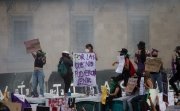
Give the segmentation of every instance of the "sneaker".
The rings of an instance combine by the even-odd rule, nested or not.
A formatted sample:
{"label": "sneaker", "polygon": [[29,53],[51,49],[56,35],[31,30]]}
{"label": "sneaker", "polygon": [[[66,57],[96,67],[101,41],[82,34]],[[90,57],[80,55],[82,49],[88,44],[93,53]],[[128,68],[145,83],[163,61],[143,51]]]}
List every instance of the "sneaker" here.
{"label": "sneaker", "polygon": [[39,98],[44,98],[44,95],[39,95]]}

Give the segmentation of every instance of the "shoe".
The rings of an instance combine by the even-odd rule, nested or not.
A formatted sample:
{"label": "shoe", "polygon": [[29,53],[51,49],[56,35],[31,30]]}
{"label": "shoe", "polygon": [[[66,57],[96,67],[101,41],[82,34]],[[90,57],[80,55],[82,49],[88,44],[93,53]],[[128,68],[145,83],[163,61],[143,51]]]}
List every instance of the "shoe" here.
{"label": "shoe", "polygon": [[39,95],[39,98],[44,98],[44,95]]}

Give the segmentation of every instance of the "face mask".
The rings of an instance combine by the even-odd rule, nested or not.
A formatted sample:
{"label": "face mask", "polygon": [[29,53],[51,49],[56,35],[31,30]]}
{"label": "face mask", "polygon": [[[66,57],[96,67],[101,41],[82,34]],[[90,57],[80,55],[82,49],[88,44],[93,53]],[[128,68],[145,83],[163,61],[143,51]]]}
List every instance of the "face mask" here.
{"label": "face mask", "polygon": [[89,49],[85,49],[85,52],[88,53],[90,52]]}
{"label": "face mask", "polygon": [[157,57],[157,55],[152,55],[152,57]]}

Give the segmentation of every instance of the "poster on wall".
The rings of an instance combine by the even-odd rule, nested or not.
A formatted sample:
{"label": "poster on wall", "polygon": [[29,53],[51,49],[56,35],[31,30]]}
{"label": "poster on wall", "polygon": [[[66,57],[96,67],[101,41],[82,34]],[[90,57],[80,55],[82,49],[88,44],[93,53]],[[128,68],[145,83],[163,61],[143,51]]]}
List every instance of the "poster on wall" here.
{"label": "poster on wall", "polygon": [[73,81],[75,86],[94,86],[98,85],[96,83],[96,58],[95,53],[74,53],[73,56]]}
{"label": "poster on wall", "polygon": [[35,52],[39,50],[41,50],[40,42],[39,39],[32,39],[34,40],[29,40],[24,42],[24,43],[26,47],[26,52],[29,53]]}

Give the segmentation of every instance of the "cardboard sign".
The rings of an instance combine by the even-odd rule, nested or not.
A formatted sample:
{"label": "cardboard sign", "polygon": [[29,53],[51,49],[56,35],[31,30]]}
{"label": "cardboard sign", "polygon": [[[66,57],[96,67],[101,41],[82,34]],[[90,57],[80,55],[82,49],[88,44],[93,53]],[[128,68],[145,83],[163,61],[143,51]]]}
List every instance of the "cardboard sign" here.
{"label": "cardboard sign", "polygon": [[137,84],[137,80],[139,79],[136,78],[129,78],[127,86],[125,89],[125,91],[130,93],[133,92],[133,91]]}
{"label": "cardboard sign", "polygon": [[11,111],[21,111],[21,105],[22,107],[21,103],[15,103],[8,101],[2,101],[2,103],[4,103],[10,110]]}
{"label": "cardboard sign", "polygon": [[26,52],[28,53],[37,52],[35,51],[41,50],[39,39],[32,39],[34,40],[25,41],[24,43],[26,47]]}
{"label": "cardboard sign", "polygon": [[116,70],[116,73],[122,73],[122,72],[124,68],[125,61],[125,57],[123,56],[118,56],[118,62],[119,62],[118,66]]}
{"label": "cardboard sign", "polygon": [[94,53],[74,53],[73,56],[73,73],[74,75],[73,74],[74,83],[72,83],[76,86],[96,86],[96,57]]}
{"label": "cardboard sign", "polygon": [[159,72],[162,64],[161,59],[159,58],[148,57],[147,59],[146,57],[145,70],[145,71],[150,72]]}

